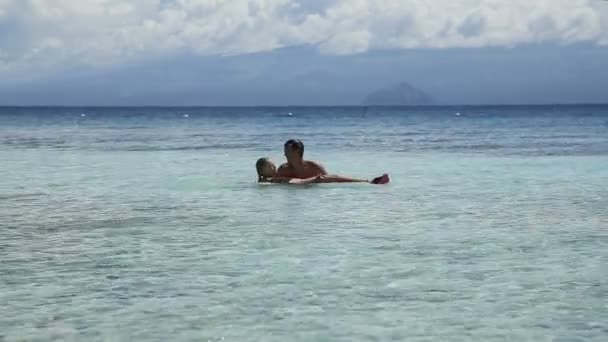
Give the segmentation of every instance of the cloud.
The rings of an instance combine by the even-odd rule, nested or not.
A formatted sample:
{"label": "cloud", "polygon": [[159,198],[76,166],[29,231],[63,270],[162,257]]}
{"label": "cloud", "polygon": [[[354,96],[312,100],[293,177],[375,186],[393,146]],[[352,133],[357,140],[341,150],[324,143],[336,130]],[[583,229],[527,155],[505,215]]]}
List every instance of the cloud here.
{"label": "cloud", "polygon": [[19,75],[29,70],[52,70],[74,64],[103,65],[150,56],[186,52],[204,55],[232,55],[265,51],[292,45],[309,45],[317,47],[324,54],[353,54],[375,49],[392,49],[512,46],[540,43],[568,44],[586,42],[608,45],[608,2],[599,0],[331,0],[136,0],[128,2],[121,0],[0,0],[0,72]]}
{"label": "cloud", "polygon": [[592,7],[596,12],[600,19],[599,19],[601,27],[601,33],[598,42],[599,45],[608,45],[608,1],[592,1]]}

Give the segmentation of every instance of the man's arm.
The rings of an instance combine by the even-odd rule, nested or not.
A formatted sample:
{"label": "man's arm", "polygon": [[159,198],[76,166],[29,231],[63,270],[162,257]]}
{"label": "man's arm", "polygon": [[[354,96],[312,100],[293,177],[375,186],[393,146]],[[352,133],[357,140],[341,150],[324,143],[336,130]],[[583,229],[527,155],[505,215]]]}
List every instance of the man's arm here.
{"label": "man's arm", "polygon": [[270,178],[270,182],[273,183],[292,183],[290,182],[294,179],[293,178],[285,177],[272,177],[274,178]]}
{"label": "man's arm", "polygon": [[312,177],[303,179],[294,178],[290,179],[287,183],[292,184],[309,184],[318,183],[321,178],[320,176],[314,176],[316,177]]}
{"label": "man's arm", "polygon": [[310,184],[319,182],[320,177],[312,177],[304,179],[293,178],[285,177],[272,177],[274,178],[270,178],[259,181],[262,182],[274,183],[293,184]]}

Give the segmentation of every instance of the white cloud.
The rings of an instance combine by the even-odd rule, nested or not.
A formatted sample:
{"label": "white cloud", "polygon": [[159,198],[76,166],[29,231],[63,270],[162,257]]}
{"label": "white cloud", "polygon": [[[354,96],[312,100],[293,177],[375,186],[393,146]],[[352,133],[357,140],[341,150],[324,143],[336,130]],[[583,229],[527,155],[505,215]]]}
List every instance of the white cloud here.
{"label": "white cloud", "polygon": [[147,0],[0,0],[0,44],[4,44],[1,35],[22,35],[19,49],[0,46],[4,53],[4,69],[18,73],[25,70],[77,63],[96,64],[113,63],[130,58],[185,51],[201,54],[238,54],[264,51],[296,44],[316,45],[322,53],[347,54],[364,52],[370,49],[438,48],[500,46],[547,42],[562,44],[583,42],[608,45],[608,2],[599,0],[335,0],[310,2],[304,0]]}
{"label": "white cloud", "polygon": [[600,37],[597,44],[604,45],[608,45],[608,1],[592,1],[592,8],[595,10],[599,17],[600,25],[600,31],[601,29]]}
{"label": "white cloud", "polygon": [[0,0],[0,18],[1,18],[6,15],[9,9],[13,4],[13,0]]}
{"label": "white cloud", "polygon": [[326,53],[345,54],[352,54],[364,52],[368,50],[372,36],[370,32],[365,30],[353,31],[339,32],[331,37],[330,39],[320,45],[321,51]]}

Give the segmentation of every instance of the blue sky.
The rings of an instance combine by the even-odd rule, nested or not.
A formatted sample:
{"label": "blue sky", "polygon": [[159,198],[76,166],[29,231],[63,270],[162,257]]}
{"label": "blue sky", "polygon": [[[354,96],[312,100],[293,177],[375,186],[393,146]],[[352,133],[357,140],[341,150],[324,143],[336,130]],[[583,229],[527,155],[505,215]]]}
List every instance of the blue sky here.
{"label": "blue sky", "polygon": [[0,104],[169,104],[173,105],[320,104],[357,104],[367,92],[404,80],[431,93],[446,103],[608,102],[608,92],[599,91],[608,80],[608,2],[599,0],[302,0],[80,0],[0,0]]}

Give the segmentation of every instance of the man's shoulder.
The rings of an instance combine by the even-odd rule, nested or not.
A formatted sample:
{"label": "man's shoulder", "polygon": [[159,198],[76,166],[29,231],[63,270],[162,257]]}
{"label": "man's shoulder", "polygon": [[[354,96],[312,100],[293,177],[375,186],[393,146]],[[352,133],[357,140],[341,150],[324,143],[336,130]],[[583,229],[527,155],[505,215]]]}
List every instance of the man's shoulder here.
{"label": "man's shoulder", "polygon": [[306,162],[305,160],[305,165],[310,168],[313,168],[317,170],[325,172],[325,169],[322,164],[318,163],[319,162],[311,161],[307,160]]}
{"label": "man's shoulder", "polygon": [[304,162],[306,166],[310,166],[317,167],[323,166],[321,164],[315,161],[307,160],[304,161]]}
{"label": "man's shoulder", "polygon": [[280,165],[277,170],[277,174],[282,177],[285,177],[291,175],[291,169],[287,163],[283,163],[285,164]]}
{"label": "man's shoulder", "polygon": [[290,169],[289,165],[287,164],[289,163],[284,163],[280,165],[277,170],[285,170]]}

